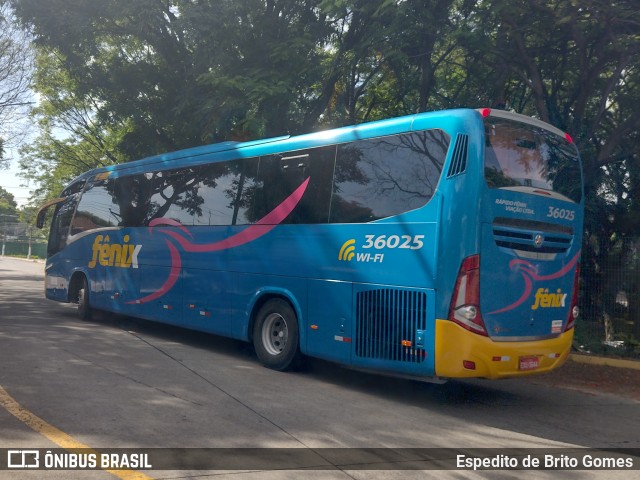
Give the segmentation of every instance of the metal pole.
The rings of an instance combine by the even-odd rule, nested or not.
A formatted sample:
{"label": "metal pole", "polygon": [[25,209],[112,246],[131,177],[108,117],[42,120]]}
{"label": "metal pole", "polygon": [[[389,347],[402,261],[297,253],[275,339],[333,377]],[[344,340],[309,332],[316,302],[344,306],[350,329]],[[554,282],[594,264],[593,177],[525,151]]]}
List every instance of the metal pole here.
{"label": "metal pole", "polygon": [[30,260],[32,251],[32,231],[31,226],[30,224],[27,228],[29,236],[29,240],[28,249],[27,259]]}

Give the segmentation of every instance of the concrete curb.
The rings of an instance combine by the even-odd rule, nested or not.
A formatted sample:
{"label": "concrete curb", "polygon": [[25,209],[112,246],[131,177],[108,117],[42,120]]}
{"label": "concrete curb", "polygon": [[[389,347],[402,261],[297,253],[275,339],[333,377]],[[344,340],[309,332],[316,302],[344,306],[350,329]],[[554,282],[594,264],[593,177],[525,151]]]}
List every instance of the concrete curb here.
{"label": "concrete curb", "polygon": [[595,365],[607,366],[621,368],[625,368],[637,370],[640,370],[640,361],[594,356],[579,354],[571,354],[569,358],[573,361],[580,363]]}
{"label": "concrete curb", "polygon": [[0,256],[0,260],[8,259],[12,260],[16,260],[26,262],[32,263],[45,264],[47,260],[43,259],[28,259],[24,257],[16,257],[7,255],[5,256]]}

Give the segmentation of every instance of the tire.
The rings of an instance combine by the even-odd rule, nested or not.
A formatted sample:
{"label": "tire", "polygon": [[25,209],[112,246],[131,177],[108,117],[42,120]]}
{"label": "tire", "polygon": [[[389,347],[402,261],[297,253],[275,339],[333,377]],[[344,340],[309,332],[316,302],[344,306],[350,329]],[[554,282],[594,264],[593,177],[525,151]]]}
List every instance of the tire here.
{"label": "tire", "polygon": [[92,316],[92,310],[90,306],[90,298],[88,284],[86,277],[83,276],[81,286],[78,292],[78,301],[77,312],[78,316],[81,320],[86,321],[91,320]]}
{"label": "tire", "polygon": [[297,366],[300,358],[299,343],[299,331],[297,317],[290,304],[283,299],[275,298],[266,302],[260,309],[257,314],[252,336],[255,351],[259,360],[265,367],[280,371],[285,371]]}

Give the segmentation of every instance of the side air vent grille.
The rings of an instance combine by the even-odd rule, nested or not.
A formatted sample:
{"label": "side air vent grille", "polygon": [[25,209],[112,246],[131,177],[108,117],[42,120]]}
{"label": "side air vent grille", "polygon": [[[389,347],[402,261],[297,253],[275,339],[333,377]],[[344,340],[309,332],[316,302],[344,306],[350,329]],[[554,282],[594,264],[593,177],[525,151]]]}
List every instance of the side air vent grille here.
{"label": "side air vent grille", "polygon": [[457,137],[452,159],[447,176],[450,177],[463,173],[466,169],[468,150],[469,137],[465,134],[458,134]]}
{"label": "side air vent grille", "polygon": [[355,350],[358,357],[402,362],[420,363],[425,360],[426,354],[424,350],[415,347],[424,340],[417,337],[417,332],[426,330],[427,302],[426,293],[422,292],[394,289],[378,289],[357,293],[357,301]]}

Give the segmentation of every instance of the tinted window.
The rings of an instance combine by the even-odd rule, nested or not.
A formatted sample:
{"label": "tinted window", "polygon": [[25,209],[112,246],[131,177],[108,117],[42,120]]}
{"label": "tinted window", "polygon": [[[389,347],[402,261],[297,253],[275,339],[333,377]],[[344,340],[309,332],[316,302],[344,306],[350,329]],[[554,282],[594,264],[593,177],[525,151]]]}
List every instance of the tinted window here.
{"label": "tinted window", "polygon": [[230,172],[224,183],[224,204],[232,213],[232,225],[238,225],[252,223],[252,219],[253,199],[255,191],[258,172],[258,158],[251,158],[230,162]]}
{"label": "tinted window", "polygon": [[328,222],[336,146],[294,151],[281,154],[261,157],[259,167],[257,183],[255,187],[254,206],[252,213],[252,221],[258,221],[278,206],[300,186],[305,180],[309,179],[304,195],[293,212],[282,223],[312,224]]}
{"label": "tinted window", "polygon": [[184,225],[227,225],[248,223],[249,196],[253,193],[253,186],[257,171],[258,159],[245,159],[229,162],[219,163],[177,170],[158,172],[144,176],[151,188],[148,202],[137,201],[146,213],[145,224],[156,218],[168,218],[179,222]]}
{"label": "tinted window", "polygon": [[72,226],[72,234],[76,234],[86,230],[121,225],[122,219],[120,212],[119,206],[115,199],[115,181],[104,179],[94,181],[82,195]]}
{"label": "tinted window", "polygon": [[528,187],[557,192],[575,202],[579,202],[582,194],[580,164],[575,146],[559,135],[537,127],[500,118],[488,117],[485,121],[485,179],[490,188],[515,187]]}
{"label": "tinted window", "polygon": [[441,174],[450,139],[448,135],[441,130],[428,130],[417,132],[359,141],[338,146],[330,221],[336,223],[367,222],[395,215],[418,208],[426,204],[433,195]]}
{"label": "tinted window", "polygon": [[130,176],[120,177],[115,180],[115,184],[114,191],[121,218],[120,225],[129,227],[134,226],[140,226],[144,225],[150,206],[150,201],[152,186],[151,175],[140,174]]}
{"label": "tinted window", "polygon": [[216,178],[223,174],[221,165],[213,164],[202,167],[196,167],[170,171],[156,172],[153,176],[153,193],[151,197],[148,221],[158,218],[165,218],[173,220],[185,225],[204,225],[229,224],[219,215],[215,215],[215,206],[212,210],[211,205],[206,205],[202,194],[207,187],[214,188],[216,184]]}
{"label": "tinted window", "polygon": [[325,147],[294,151],[281,154],[211,164],[93,181],[82,196],[73,225],[73,233],[98,228],[116,226],[143,226],[158,218],[170,219],[187,226],[210,225],[239,225],[257,222],[276,208],[308,179],[304,195],[294,210],[282,223],[311,224],[333,222],[365,222],[398,214],[424,205],[432,196],[437,184],[449,143],[449,137],[438,129]]}

